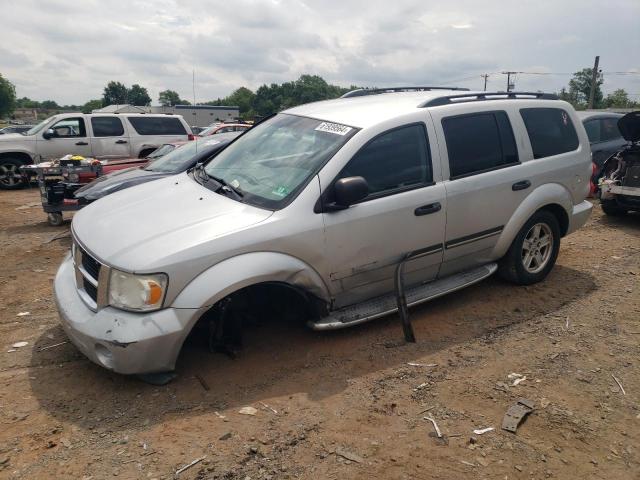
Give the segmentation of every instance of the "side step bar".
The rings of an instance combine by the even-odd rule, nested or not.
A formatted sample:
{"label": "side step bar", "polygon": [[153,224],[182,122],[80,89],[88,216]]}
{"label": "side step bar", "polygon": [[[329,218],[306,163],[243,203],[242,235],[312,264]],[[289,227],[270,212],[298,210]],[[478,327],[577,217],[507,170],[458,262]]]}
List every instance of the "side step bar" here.
{"label": "side step bar", "polygon": [[[361,303],[334,311],[330,315],[319,320],[308,324],[313,330],[331,330],[344,328],[360,324],[398,311],[397,300],[395,293],[391,293]],[[407,306],[413,306],[423,303],[474,284],[492,275],[497,269],[497,263],[490,263],[477,268],[449,276],[438,280],[413,287],[406,290]]]}

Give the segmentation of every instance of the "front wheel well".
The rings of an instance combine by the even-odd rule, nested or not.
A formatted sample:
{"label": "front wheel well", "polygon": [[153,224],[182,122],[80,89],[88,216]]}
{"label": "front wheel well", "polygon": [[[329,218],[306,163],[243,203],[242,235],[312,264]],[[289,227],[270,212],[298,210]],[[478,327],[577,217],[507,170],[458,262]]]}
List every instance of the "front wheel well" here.
{"label": "front wheel well", "polygon": [[569,217],[565,209],[561,206],[557,204],[549,204],[539,209],[538,211],[547,211],[554,215],[558,222],[560,228],[561,236],[565,236],[568,230],[569,226]]}
{"label": "front wheel well", "polygon": [[29,164],[33,163],[33,159],[29,154],[22,152],[7,152],[5,153],[0,153],[0,162],[6,159],[19,160],[25,164]]}

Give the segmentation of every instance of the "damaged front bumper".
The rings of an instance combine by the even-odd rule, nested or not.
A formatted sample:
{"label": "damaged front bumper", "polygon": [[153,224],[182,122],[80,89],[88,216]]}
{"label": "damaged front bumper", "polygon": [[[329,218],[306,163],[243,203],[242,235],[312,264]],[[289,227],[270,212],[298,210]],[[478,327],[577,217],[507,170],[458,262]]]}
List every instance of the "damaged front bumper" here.
{"label": "damaged front bumper", "polygon": [[72,257],[68,255],[60,266],[54,281],[54,295],[63,328],[71,341],[85,356],[98,365],[122,374],[132,374],[151,373],[172,371],[185,338],[191,327],[202,313],[202,309],[182,309],[166,308],[155,312],[145,313],[133,313],[110,307],[106,307],[94,312],[82,300],[76,288]]}

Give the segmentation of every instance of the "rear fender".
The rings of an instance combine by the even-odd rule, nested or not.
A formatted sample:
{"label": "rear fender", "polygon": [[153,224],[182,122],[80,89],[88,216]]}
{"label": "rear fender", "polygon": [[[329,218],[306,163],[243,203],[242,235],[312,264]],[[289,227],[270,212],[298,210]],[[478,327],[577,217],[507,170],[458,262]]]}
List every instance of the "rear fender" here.
{"label": "rear fender", "polygon": [[232,293],[248,286],[266,282],[281,282],[303,290],[329,303],[330,297],[327,287],[318,273],[310,266],[297,258],[277,252],[254,252],[230,258],[215,265],[199,275],[186,286],[176,298],[171,306],[175,308],[193,308],[210,307]]}
{"label": "rear fender", "polygon": [[573,207],[572,197],[569,191],[562,184],[553,183],[541,185],[530,193],[518,207],[503,230],[496,244],[492,253],[492,258],[500,258],[505,255],[519,231],[532,215],[540,209],[548,205],[558,205],[563,208],[566,213],[568,218],[571,218]]}

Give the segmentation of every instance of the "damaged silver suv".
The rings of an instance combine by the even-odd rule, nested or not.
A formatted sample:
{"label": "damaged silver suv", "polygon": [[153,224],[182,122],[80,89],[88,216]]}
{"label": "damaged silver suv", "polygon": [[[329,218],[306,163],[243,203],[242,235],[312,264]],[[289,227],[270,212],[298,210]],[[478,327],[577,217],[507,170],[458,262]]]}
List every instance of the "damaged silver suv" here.
{"label": "damaged silver suv", "polygon": [[300,319],[317,331],[352,326],[396,311],[396,274],[400,271],[407,305],[415,305],[475,283],[497,272],[517,285],[543,281],[556,262],[561,238],[582,226],[590,215],[592,204],[586,201],[591,171],[589,140],[571,105],[544,93],[473,92],[439,88],[417,87],[353,91],[342,98],[299,106],[270,117],[235,140],[210,162],[183,174],[115,193],[79,211],[72,223],[73,249],[60,267],[55,280],[55,296],[64,329],[74,344],[90,359],[103,367],[127,374],[171,371],[188,334],[199,321],[233,323],[252,310],[259,317],[266,304],[301,305]]}

